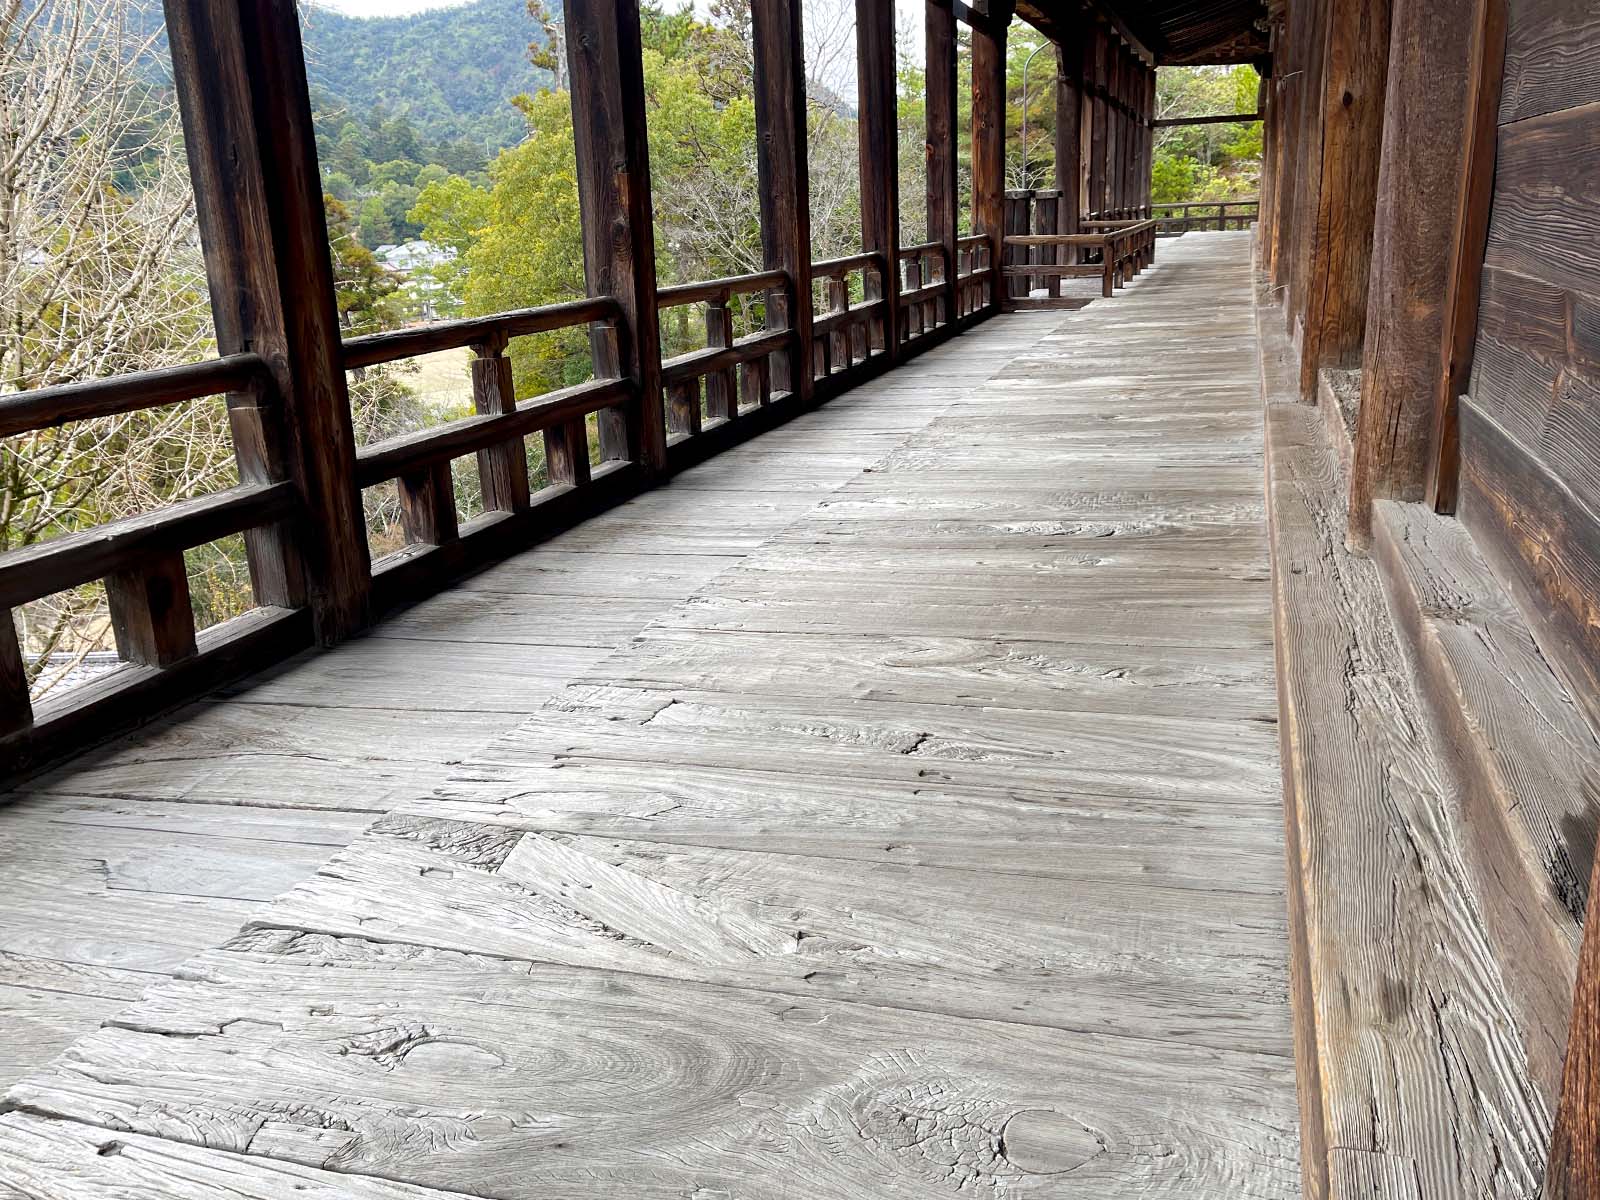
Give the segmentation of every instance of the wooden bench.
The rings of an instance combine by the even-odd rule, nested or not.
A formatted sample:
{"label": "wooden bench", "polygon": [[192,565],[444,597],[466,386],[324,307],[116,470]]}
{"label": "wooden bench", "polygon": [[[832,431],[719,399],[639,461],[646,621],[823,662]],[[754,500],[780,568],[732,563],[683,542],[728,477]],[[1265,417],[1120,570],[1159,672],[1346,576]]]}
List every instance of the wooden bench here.
{"label": "wooden bench", "polygon": [[1009,277],[1101,277],[1103,297],[1111,297],[1117,288],[1154,261],[1156,221],[1148,219],[1121,220],[1089,220],[1082,223],[1090,231],[1076,234],[1039,234],[1006,236],[1003,243],[1008,247],[1075,247],[1086,253],[1097,253],[1099,261],[1072,263],[1022,263],[1004,266],[1004,274]]}

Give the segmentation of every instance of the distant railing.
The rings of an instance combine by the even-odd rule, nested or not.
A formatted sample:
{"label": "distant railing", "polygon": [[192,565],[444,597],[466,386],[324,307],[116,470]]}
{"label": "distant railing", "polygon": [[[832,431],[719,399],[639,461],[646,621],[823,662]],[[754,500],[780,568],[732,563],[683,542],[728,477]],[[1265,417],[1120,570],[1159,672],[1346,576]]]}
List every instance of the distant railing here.
{"label": "distant railing", "polygon": [[[621,309],[614,299],[595,298],[354,338],[343,343],[343,364],[347,372],[469,346],[474,415],[381,441],[357,449],[353,485],[360,491],[395,480],[406,547],[374,563],[371,576],[377,604],[381,607],[419,589],[419,575],[441,577],[456,567],[457,555],[438,555],[438,570],[432,570],[424,552],[501,539],[498,522],[556,504],[572,505],[569,493],[589,488],[599,479],[638,464],[639,395],[636,382],[622,375],[618,343]],[[593,380],[519,402],[515,395],[512,364],[506,353],[511,338],[588,327]],[[464,525],[458,513],[452,461],[469,456],[476,458],[484,512]],[[535,493],[531,487],[525,438],[542,433],[547,484]],[[587,417],[599,413],[601,462],[591,464]]]}
{"label": "distant railing", "polygon": [[897,257],[902,277],[900,281],[901,342],[910,342],[936,330],[953,319],[953,314],[947,311],[949,270],[945,246],[937,240],[900,248]]}
{"label": "distant railing", "polygon": [[[705,307],[706,348],[662,360],[669,448],[706,430],[736,420],[743,411],[772,403],[773,355],[782,355],[788,361],[795,353],[795,339],[788,326],[791,282],[784,271],[772,271],[662,288],[656,293],[659,310],[702,303]],[[734,296],[761,295],[765,298],[766,330],[735,339],[731,304]]]}
{"label": "distant railing", "polygon": [[[1154,261],[1156,223],[1146,218],[1092,218],[1081,220],[1085,232],[1077,234],[1023,234],[1006,236],[1004,242],[1007,252],[1019,260],[1003,269],[1006,278],[1024,280],[1031,287],[1036,279],[1054,280],[1064,277],[1097,277],[1101,279],[1103,297],[1111,297],[1115,290]],[[1073,264],[1061,250],[1072,250],[1087,260]]]}
{"label": "distant railing", "polygon": [[994,283],[993,240],[984,234],[959,237],[956,242],[958,263],[956,284],[958,315],[964,318],[994,303],[995,295]]}
{"label": "distant railing", "polygon": [[[818,380],[845,373],[887,350],[886,327],[888,304],[884,296],[887,268],[883,255],[866,253],[811,263],[813,286],[821,291],[824,309],[813,316],[813,377]],[[858,287],[852,287],[853,278],[860,280]]]}
{"label": "distant railing", "polygon": [[1255,198],[1243,198],[1223,201],[1152,204],[1160,236],[1179,236],[1186,232],[1204,230],[1244,230],[1259,218],[1259,200]]}

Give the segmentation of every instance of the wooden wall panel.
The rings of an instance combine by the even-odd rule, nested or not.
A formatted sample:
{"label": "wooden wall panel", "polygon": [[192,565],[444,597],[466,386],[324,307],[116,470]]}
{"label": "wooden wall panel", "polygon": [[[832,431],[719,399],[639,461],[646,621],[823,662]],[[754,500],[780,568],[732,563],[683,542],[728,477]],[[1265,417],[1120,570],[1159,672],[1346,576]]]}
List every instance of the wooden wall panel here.
{"label": "wooden wall panel", "polygon": [[1521,0],[1512,4],[1508,23],[1504,87],[1499,114],[1502,123],[1600,101],[1600,71],[1595,70],[1595,57],[1600,46],[1600,7],[1591,0]]}
{"label": "wooden wall panel", "polygon": [[[1518,121],[1502,127],[1498,148],[1495,198],[1490,223],[1486,265],[1508,268],[1563,288],[1600,292],[1600,136],[1600,102]],[[1600,29],[1597,25],[1588,70],[1600,79]]]}
{"label": "wooden wall panel", "polygon": [[[1600,104],[1584,98],[1600,93],[1600,24],[1589,6],[1545,0],[1510,0],[1507,16],[1507,56],[1497,160],[1469,397],[1462,410],[1460,514],[1524,609],[1547,655],[1562,673],[1592,722],[1600,727],[1600,185]],[[1580,101],[1558,111],[1534,112],[1564,96]]]}

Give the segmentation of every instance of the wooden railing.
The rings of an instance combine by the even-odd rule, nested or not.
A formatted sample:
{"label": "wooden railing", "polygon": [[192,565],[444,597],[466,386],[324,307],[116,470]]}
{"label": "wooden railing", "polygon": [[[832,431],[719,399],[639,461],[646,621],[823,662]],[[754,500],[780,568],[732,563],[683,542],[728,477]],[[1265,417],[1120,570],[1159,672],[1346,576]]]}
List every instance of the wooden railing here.
{"label": "wooden railing", "polygon": [[[789,276],[780,270],[662,288],[656,293],[659,310],[703,303],[707,347],[662,361],[662,378],[666,399],[666,424],[669,448],[712,428],[737,420],[741,412],[772,403],[773,355],[781,355],[791,362],[797,353],[796,340],[788,325],[792,287]],[[763,295],[767,329],[735,338],[732,303],[735,296]]]}
{"label": "wooden railing", "polygon": [[956,241],[958,262],[956,284],[958,316],[966,317],[994,304],[996,300],[996,290],[994,286],[993,240],[985,234],[959,237]]}
{"label": "wooden railing", "polygon": [[1155,204],[1151,206],[1161,236],[1178,236],[1189,231],[1210,230],[1245,229],[1258,219],[1260,201],[1254,197],[1224,201]]}
{"label": "wooden railing", "polygon": [[[812,263],[811,270],[813,285],[821,291],[825,309],[813,317],[813,376],[819,380],[846,373],[886,351],[886,320],[888,305],[883,293],[889,276],[883,255],[864,253]],[[852,287],[852,279],[859,279],[859,286]]]}
{"label": "wooden railing", "polygon": [[949,322],[954,317],[948,310],[950,295],[947,285],[950,279],[945,246],[937,240],[900,248],[897,255],[901,277],[900,282],[901,342],[910,342],[922,337]]}
{"label": "wooden railing", "polygon": [[[1031,287],[1034,280],[1067,277],[1099,277],[1102,282],[1102,297],[1109,297],[1130,278],[1137,275],[1154,260],[1156,222],[1146,219],[1086,219],[1081,223],[1088,232],[1077,234],[1031,234],[1006,236],[1006,249],[1018,251],[1023,260],[1004,268],[1005,277],[1023,280]],[[1026,262],[1026,254],[1035,250],[1052,252],[1073,247],[1092,261],[1079,263],[1063,262],[1060,253],[1049,253],[1039,257],[1055,260]],[[1020,303],[1023,298],[1019,297],[1010,303]]]}
{"label": "wooden railing", "polygon": [[[0,398],[0,437],[23,436],[51,427],[225,396],[238,485],[0,554],[0,603],[8,612],[64,590],[103,579],[122,668],[34,703],[14,622],[0,622],[0,770],[15,771],[59,756],[315,643],[331,644],[359,632],[386,609],[437,590],[461,571],[515,552],[998,311],[1004,111],[1004,24],[975,24],[974,128],[992,131],[973,170],[973,213],[982,233],[956,237],[955,23],[966,10],[929,9],[942,31],[933,139],[943,166],[929,195],[929,243],[896,247],[898,190],[876,186],[862,232],[868,254],[812,264],[806,196],[803,31],[798,4],[758,0],[751,12],[763,273],[658,288],[637,0],[568,0],[565,9],[586,300],[341,340],[296,6],[288,0],[261,0],[245,6],[167,5],[168,33],[220,357],[214,361]],[[430,353],[471,350],[472,414],[360,447],[348,398],[352,373]],[[255,609],[197,632],[184,552],[243,533]],[[863,123],[879,132],[863,151],[863,180],[888,178],[897,149],[892,10],[869,8],[873,53],[861,63]],[[580,329],[589,333],[592,380],[519,401],[507,347],[517,337]],[[403,547],[375,561],[361,493],[393,484]],[[704,305],[705,347],[663,358],[661,312]],[[455,466],[475,462],[483,510],[470,518],[458,504]],[[527,438],[542,438],[547,474],[537,485],[527,455]],[[762,328],[735,337],[735,303],[741,300]],[[823,312],[814,311],[814,280],[824,290]]]}
{"label": "wooden railing", "polygon": [[[614,299],[596,298],[355,338],[344,343],[343,364],[350,371],[469,346],[474,415],[358,448],[351,483],[359,491],[396,481],[405,548],[372,564],[374,603],[380,610],[413,595],[434,590],[468,558],[488,558],[507,551],[550,506],[570,510],[583,502],[573,495],[594,487],[598,481],[638,467],[642,416],[637,382],[622,375],[618,340],[621,309]],[[518,402],[507,347],[511,338],[587,326],[589,330],[593,380]],[[471,455],[476,458],[484,512],[469,523],[460,522],[451,461]],[[525,438],[542,434],[548,484],[536,492],[531,489]],[[587,420],[589,414],[599,414],[601,462],[591,464]]]}

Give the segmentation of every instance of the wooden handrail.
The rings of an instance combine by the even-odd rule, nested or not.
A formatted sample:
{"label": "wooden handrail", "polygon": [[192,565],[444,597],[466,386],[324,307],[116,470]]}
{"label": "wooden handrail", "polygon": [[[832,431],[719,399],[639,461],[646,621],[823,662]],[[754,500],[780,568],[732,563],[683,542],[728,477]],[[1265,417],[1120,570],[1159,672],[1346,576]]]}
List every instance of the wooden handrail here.
{"label": "wooden handrail", "polygon": [[657,293],[658,308],[676,307],[695,303],[729,299],[733,295],[770,291],[788,287],[790,280],[787,272],[779,270],[728,277],[706,281],[681,284],[659,289]]}
{"label": "wooden handrail", "polygon": [[367,488],[438,463],[443,463],[515,438],[550,429],[574,417],[580,417],[628,401],[637,393],[631,380],[605,379],[591,381],[542,395],[505,413],[476,415],[377,442],[358,450],[355,483],[360,488]]}
{"label": "wooden handrail", "polygon": [[126,569],[138,569],[156,555],[185,550],[290,516],[295,506],[294,486],[286,482],[240,486],[182,501],[154,512],[134,515],[41,543],[0,554],[0,608],[14,608],[50,594],[89,583]]}
{"label": "wooden handrail", "polygon": [[359,336],[343,342],[343,363],[347,370],[407,359],[434,352],[484,344],[513,337],[550,332],[594,322],[616,320],[621,312],[617,301],[608,297],[598,297],[465,319],[445,321],[421,327]]}
{"label": "wooden handrail", "polygon": [[0,437],[14,436],[78,421],[137,411],[250,388],[262,378],[266,366],[258,354],[244,353],[206,361],[27,391],[0,398]]}
{"label": "wooden handrail", "polygon": [[871,269],[882,272],[885,268],[883,255],[873,252],[862,253],[828,260],[815,261],[811,265],[813,277],[837,277],[859,270]]}
{"label": "wooden handrail", "polygon": [[662,365],[663,381],[668,385],[703,376],[747,362],[787,348],[791,335],[789,331],[780,329],[753,334],[737,339],[728,347],[710,347],[664,360]]}

